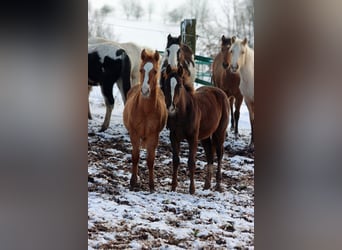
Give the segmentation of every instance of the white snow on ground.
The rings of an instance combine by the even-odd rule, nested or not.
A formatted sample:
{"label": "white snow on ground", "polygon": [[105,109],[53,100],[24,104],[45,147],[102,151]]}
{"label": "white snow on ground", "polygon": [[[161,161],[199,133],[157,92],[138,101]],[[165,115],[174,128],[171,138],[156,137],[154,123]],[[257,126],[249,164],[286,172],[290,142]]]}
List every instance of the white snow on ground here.
{"label": "white snow on ground", "polygon": [[[147,178],[146,161],[146,152],[141,150],[140,171],[140,181],[146,184],[141,191],[135,192],[129,190],[131,149],[129,137],[122,121],[123,104],[118,90],[115,86],[114,93],[116,100],[109,129],[105,132],[97,133],[103,121],[105,110],[101,93],[99,88],[94,88],[90,95],[91,109],[94,118],[88,122],[88,133],[95,133],[87,137],[91,147],[88,153],[89,157],[88,174],[93,179],[88,180],[88,249],[110,248],[143,249],[254,249],[254,159],[245,156],[224,154],[222,172],[223,179],[222,184],[224,192],[220,193],[213,189],[203,191],[204,180],[195,175],[196,191],[194,196],[188,193],[189,181],[186,175],[186,166],[187,162],[186,143],[182,147],[181,163],[180,172],[184,172],[184,180],[179,180],[179,186],[176,192],[170,192],[171,174],[163,174],[166,169],[171,173],[172,159],[172,152],[160,153],[158,148],[155,165],[155,173],[160,175],[155,179],[156,193],[148,192],[147,180],[143,179],[142,172]],[[248,112],[243,105],[240,126],[241,138],[235,140],[231,134],[225,142],[225,146],[240,149],[246,148],[250,138],[250,130],[243,124],[248,124]],[[197,158],[196,171],[203,172],[206,163],[203,157],[203,150],[199,145]],[[160,136],[160,145],[169,146],[168,130],[164,129]],[[96,145],[102,143],[106,146],[101,153]],[[213,177],[212,186],[216,183]],[[99,157],[103,153],[107,157]],[[123,144],[122,148],[117,146]]]}

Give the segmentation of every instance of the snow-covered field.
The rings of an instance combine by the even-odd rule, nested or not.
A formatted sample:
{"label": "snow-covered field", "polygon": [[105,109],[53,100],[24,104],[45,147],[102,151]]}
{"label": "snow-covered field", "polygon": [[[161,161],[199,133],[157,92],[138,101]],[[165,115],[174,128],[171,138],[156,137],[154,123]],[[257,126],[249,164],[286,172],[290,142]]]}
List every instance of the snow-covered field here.
{"label": "snow-covered field", "polygon": [[[181,165],[179,171],[179,185],[176,192],[170,192],[172,167],[172,156],[170,142],[166,128],[160,133],[160,141],[157,151],[155,163],[155,193],[150,193],[148,187],[148,175],[146,165],[146,152],[142,149],[139,166],[141,190],[136,192],[129,191],[129,186],[131,162],[131,146],[129,136],[123,124],[122,117],[123,106],[119,92],[115,87],[114,91],[116,99],[115,106],[112,116],[110,127],[107,131],[99,133],[105,112],[105,108],[99,88],[94,88],[90,96],[91,107],[93,118],[88,123],[88,249],[95,249],[254,249],[254,156],[245,150],[250,138],[250,132],[247,109],[244,104],[241,110],[240,136],[236,141],[231,134],[225,141],[225,153],[223,159],[222,172],[223,178],[222,183],[223,193],[216,192],[214,189],[203,191],[205,158],[203,148],[199,146],[197,156],[195,180],[196,186],[196,195],[189,195],[189,179],[187,175],[187,145],[184,141],[181,147]],[[211,186],[215,185],[214,178]]]}

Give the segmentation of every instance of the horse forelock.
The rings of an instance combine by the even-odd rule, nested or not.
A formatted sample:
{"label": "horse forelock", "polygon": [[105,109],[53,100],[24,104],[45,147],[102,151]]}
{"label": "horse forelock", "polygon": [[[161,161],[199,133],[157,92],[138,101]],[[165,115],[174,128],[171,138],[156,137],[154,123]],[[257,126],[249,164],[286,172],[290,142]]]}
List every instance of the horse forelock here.
{"label": "horse forelock", "polygon": [[180,45],[180,41],[179,37],[172,37],[168,38],[168,39],[166,48],[169,48],[172,44],[176,44]]}

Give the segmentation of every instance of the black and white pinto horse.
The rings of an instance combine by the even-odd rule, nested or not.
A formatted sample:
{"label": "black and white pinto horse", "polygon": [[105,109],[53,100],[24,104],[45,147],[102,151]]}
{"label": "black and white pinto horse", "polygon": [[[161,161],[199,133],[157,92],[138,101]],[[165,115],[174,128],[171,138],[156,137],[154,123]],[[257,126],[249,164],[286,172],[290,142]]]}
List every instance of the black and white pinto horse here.
{"label": "black and white pinto horse", "polygon": [[[139,79],[139,72],[141,48],[133,43],[120,44],[100,38],[93,38],[88,40],[88,96],[93,85],[94,86],[100,86],[106,105],[106,113],[104,121],[100,130],[100,132],[104,131],[109,127],[111,114],[114,107],[113,87],[116,82],[122,98],[125,105],[128,92],[132,86],[138,83]],[[92,119],[90,110],[90,106],[88,106],[88,119]]]}
{"label": "black and white pinto horse", "polygon": [[196,75],[196,70],[194,60],[194,55],[191,48],[185,44],[181,43],[181,36],[173,37],[169,34],[167,38],[167,43],[165,51],[163,55],[162,63],[161,68],[161,75],[160,84],[163,89],[165,78],[164,74],[167,67],[169,64],[173,68],[177,68],[181,65],[187,76],[188,74],[191,85],[194,83]]}

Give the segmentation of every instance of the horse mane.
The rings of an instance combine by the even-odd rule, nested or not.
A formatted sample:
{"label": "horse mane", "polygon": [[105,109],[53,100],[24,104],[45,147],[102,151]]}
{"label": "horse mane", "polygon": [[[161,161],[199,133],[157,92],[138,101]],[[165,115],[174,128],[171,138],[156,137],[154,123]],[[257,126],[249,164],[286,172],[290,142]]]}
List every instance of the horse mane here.
{"label": "horse mane", "polygon": [[194,93],[195,91],[194,87],[193,86],[193,82],[192,84],[191,79],[189,75],[185,74],[184,73],[182,77],[183,81],[183,84],[187,92]]}

